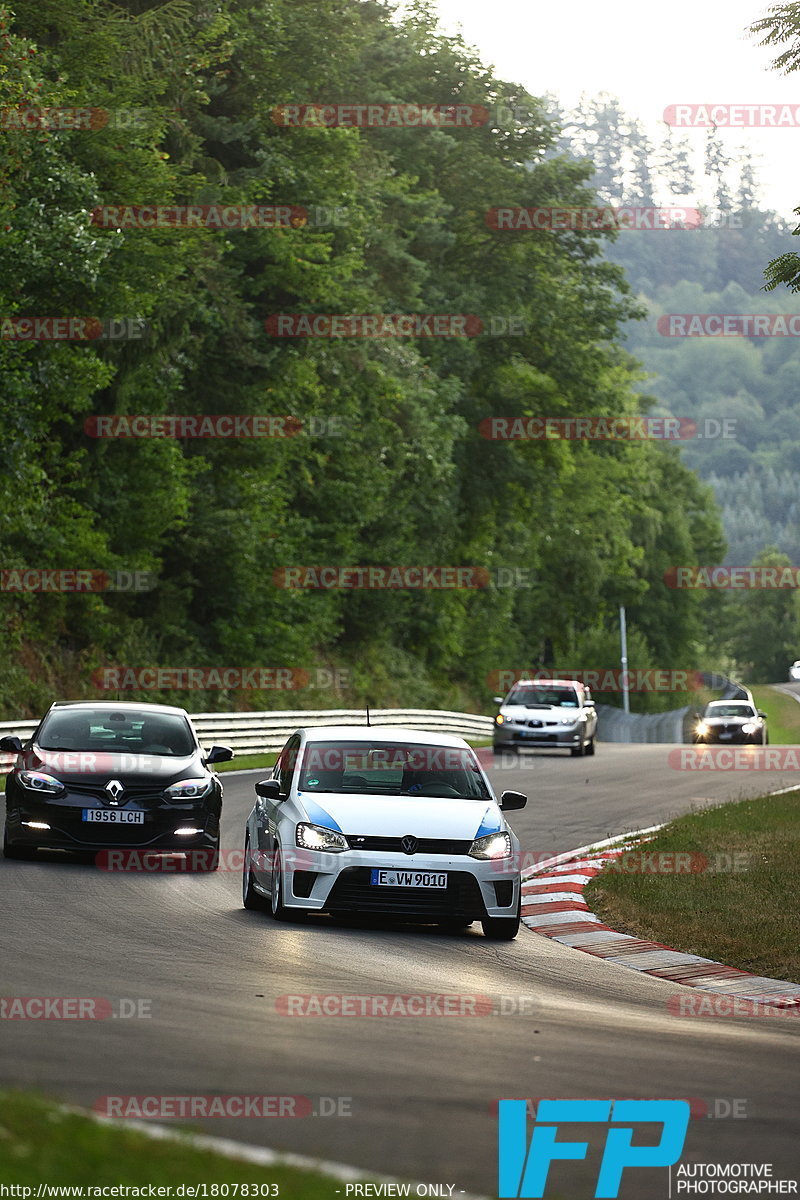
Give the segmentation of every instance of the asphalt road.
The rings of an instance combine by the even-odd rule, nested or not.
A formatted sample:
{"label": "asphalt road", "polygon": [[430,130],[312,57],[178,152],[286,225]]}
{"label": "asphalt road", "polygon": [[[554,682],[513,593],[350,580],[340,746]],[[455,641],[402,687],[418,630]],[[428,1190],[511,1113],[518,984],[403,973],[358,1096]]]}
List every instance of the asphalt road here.
{"label": "asphalt road", "polygon": [[[496,1121],[490,1105],[500,1097],[689,1098],[723,1109],[737,1099],[746,1117],[692,1120],[683,1161],[772,1163],[775,1176],[798,1178],[800,1018],[680,1018],[666,1008],[678,987],[568,949],[523,929],[510,945],[483,940],[478,924],[463,935],[337,923],[325,918],[284,926],[241,908],[239,873],[222,870],[216,876],[108,874],[53,854],[35,863],[0,862],[0,995],[93,997],[150,1001],[151,1017],[94,1021],[3,1021],[0,1030],[0,1086],[31,1086],[90,1108],[106,1095],[273,1094],[333,1098],[342,1115],[281,1119],[210,1119],[200,1123],[207,1132],[347,1163],[385,1173],[496,1196]],[[674,770],[668,762],[674,747],[606,745],[591,760],[544,753],[491,773],[496,787],[528,791],[529,808],[512,816],[526,852],[537,855],[571,849],[602,837],[664,820],[696,804],[800,783],[789,774]],[[280,1014],[278,996],[309,993],[492,994],[508,1015],[415,1018],[289,1017]],[[588,1162],[554,1165],[546,1197],[592,1198],[604,1135],[591,1129]],[[257,772],[226,778],[223,845],[238,850]],[[619,1197],[652,1200],[668,1196],[666,1171],[626,1171]]]}

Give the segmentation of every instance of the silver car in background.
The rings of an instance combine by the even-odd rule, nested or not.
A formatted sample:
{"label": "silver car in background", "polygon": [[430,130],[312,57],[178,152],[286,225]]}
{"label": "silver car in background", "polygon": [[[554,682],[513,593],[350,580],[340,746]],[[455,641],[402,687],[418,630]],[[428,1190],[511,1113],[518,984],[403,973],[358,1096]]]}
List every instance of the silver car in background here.
{"label": "silver car in background", "polygon": [[572,756],[594,755],[598,720],[593,699],[587,687],[575,680],[548,679],[544,681],[520,680],[514,684],[506,697],[493,697],[500,707],[494,719],[493,746],[495,754],[514,753],[520,749],[549,748],[569,749]]}

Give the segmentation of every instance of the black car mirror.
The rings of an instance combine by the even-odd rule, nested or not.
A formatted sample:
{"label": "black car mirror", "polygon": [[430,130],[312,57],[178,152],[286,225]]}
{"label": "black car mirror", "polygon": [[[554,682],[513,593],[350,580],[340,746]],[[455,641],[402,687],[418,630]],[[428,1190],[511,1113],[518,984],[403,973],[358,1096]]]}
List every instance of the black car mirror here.
{"label": "black car mirror", "polygon": [[0,751],[18,754],[22,752],[22,743],[19,737],[11,735],[0,738]]}
{"label": "black car mirror", "polygon": [[260,797],[266,799],[278,799],[280,796],[280,782],[276,779],[268,779],[256,782],[255,787],[256,794]]}
{"label": "black car mirror", "polygon": [[233,750],[229,747],[213,745],[204,760],[206,764],[212,764],[231,760],[234,756]]}
{"label": "black car mirror", "polygon": [[527,803],[527,796],[523,793],[511,790],[507,790],[502,793],[500,801],[500,808],[507,811],[521,809],[525,807]]}

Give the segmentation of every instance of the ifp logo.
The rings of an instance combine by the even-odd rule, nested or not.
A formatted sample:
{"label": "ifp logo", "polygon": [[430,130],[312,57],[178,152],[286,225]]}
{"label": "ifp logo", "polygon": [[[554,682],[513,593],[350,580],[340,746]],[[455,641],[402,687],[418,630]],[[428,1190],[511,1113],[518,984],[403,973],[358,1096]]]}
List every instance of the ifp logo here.
{"label": "ifp logo", "polygon": [[[540,1100],[529,1148],[527,1138],[527,1103],[523,1100],[500,1100],[499,1105],[499,1197],[503,1200],[543,1198],[551,1162],[559,1160],[584,1160],[587,1154],[588,1142],[555,1140],[560,1123],[595,1123],[609,1125],[595,1192],[595,1200],[613,1200],[618,1194],[625,1167],[667,1167],[677,1162],[683,1149],[690,1116],[690,1103],[684,1100]],[[655,1123],[663,1127],[657,1146],[633,1146],[634,1124]]]}

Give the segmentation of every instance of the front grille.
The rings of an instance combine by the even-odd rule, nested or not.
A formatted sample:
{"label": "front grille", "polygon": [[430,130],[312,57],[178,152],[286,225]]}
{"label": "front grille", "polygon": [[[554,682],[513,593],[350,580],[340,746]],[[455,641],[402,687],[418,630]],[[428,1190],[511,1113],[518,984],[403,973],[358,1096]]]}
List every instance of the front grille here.
{"label": "front grille", "polygon": [[123,790],[119,805],[111,804],[109,795],[105,790],[105,784],[96,783],[70,782],[66,784],[70,793],[89,796],[111,807],[123,807],[129,800],[135,800],[141,803],[158,804],[164,802],[163,790],[153,783],[139,784],[123,784]]}
{"label": "front grille", "polygon": [[484,912],[479,886],[474,876],[459,872],[449,872],[447,888],[441,889],[377,886],[371,885],[371,868],[347,868],[340,875],[330,893],[326,906],[327,911],[346,913],[358,912],[394,916],[400,919],[425,918],[432,920],[459,918],[470,920],[480,919]]}
{"label": "front grille", "polygon": [[[459,855],[467,855],[472,844],[470,840],[419,838],[414,853],[426,854]],[[347,834],[347,840],[353,849],[381,852],[404,853],[401,837],[362,836]],[[408,856],[413,859],[413,854]]]}

